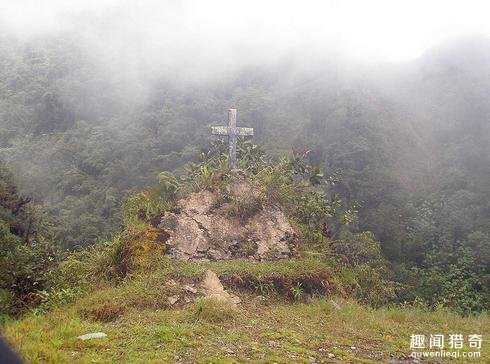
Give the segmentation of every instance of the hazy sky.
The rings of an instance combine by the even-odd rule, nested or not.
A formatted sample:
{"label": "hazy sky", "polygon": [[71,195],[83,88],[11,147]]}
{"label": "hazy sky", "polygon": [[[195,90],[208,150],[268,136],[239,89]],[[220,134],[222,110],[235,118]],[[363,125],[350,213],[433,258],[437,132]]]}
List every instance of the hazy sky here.
{"label": "hazy sky", "polygon": [[91,33],[92,19],[97,19],[99,26],[107,16],[104,32],[99,35],[106,40],[108,48],[113,43],[123,43],[131,40],[155,45],[154,49],[160,52],[162,46],[183,57],[192,49],[208,50],[218,58],[233,51],[238,57],[252,51],[256,53],[271,51],[276,54],[296,46],[310,45],[317,49],[333,47],[350,57],[378,61],[402,61],[418,57],[427,49],[449,38],[467,35],[482,34],[490,36],[490,1],[412,0],[399,1],[393,0],[332,0],[328,1],[254,0],[239,1],[223,0],[126,1],[106,0],[0,0],[0,21],[19,34],[30,35],[79,27],[82,32]]}

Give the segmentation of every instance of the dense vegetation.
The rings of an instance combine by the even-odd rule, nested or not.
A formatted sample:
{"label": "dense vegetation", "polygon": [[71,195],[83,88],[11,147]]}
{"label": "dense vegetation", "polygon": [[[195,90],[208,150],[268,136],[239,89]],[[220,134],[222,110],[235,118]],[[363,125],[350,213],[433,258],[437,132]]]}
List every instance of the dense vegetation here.
{"label": "dense vegetation", "polygon": [[[487,334],[488,316],[463,317],[447,308],[428,309],[422,305],[400,305],[385,307],[394,297],[396,287],[386,259],[381,255],[380,245],[371,232],[360,231],[353,225],[355,214],[332,190],[337,180],[326,177],[297,153],[274,162],[251,143],[239,143],[239,171],[230,171],[227,166],[226,145],[219,143],[197,163],[190,164],[184,173],[177,177],[166,171],[159,175],[157,184],[129,197],[123,207],[124,229],[111,240],[72,253],[56,267],[49,289],[43,292],[43,302],[31,313],[17,320],[9,320],[2,326],[5,337],[28,362],[107,361],[139,362],[158,361],[302,361],[305,357],[320,362],[333,359],[371,363],[397,358],[404,359],[410,354],[408,344],[414,329],[435,332],[455,330],[466,335],[476,331]],[[223,204],[230,215],[245,220],[272,208],[283,209],[302,238],[295,242],[295,255],[289,259],[256,261],[244,259],[184,261],[166,257],[165,231],[158,226],[165,212],[179,213],[179,200],[204,192],[221,197],[214,204]],[[199,297],[196,289],[210,268],[226,286],[242,299],[238,306],[225,301]],[[81,333],[101,331],[108,335],[106,339],[82,341],[77,338]],[[250,184],[254,193],[231,194],[231,188],[245,182]],[[481,357],[487,353],[484,346]]]}
{"label": "dense vegetation", "polygon": [[12,181],[12,177],[1,162],[0,165],[0,294],[0,320],[4,313],[19,313],[36,304],[40,304],[41,298],[38,293],[49,286],[49,277],[50,269],[55,267],[57,257],[56,248],[53,243],[46,239],[46,235],[49,229],[44,225],[41,214],[30,204],[29,199],[19,195]]}
{"label": "dense vegetation", "polygon": [[[385,258],[390,261],[393,277],[399,284],[398,301],[420,301],[430,306],[447,305],[466,313],[488,309],[490,280],[490,122],[489,79],[490,63],[488,59],[490,44],[487,39],[472,39],[446,45],[409,64],[389,67],[382,72],[357,65],[340,65],[335,59],[307,68],[294,54],[270,66],[251,67],[202,83],[180,82],[178,77],[160,73],[128,81],[125,75],[106,73],[107,68],[76,34],[21,40],[4,35],[0,39],[0,156],[13,173],[22,195],[32,196],[31,206],[40,206],[48,215],[51,246],[60,245],[67,249],[77,249],[105,240],[120,230],[123,218],[121,207],[129,194],[154,184],[159,173],[165,169],[181,177],[186,163],[197,160],[201,150],[207,150],[211,138],[207,127],[211,122],[223,120],[227,107],[238,107],[239,124],[255,128],[255,141],[274,157],[291,152],[291,148],[339,180],[333,187],[332,195],[338,195],[351,210],[350,223],[356,231],[372,231],[380,244]],[[16,230],[13,219],[30,219],[4,202],[2,220],[2,257],[13,246],[32,247],[33,267],[37,265],[40,244],[47,239]],[[343,230],[333,226],[332,235],[348,247],[349,239]],[[22,207],[25,201],[14,192],[9,192],[5,200],[16,199]],[[13,183],[2,175],[9,187]],[[0,271],[12,268],[3,264]]]}

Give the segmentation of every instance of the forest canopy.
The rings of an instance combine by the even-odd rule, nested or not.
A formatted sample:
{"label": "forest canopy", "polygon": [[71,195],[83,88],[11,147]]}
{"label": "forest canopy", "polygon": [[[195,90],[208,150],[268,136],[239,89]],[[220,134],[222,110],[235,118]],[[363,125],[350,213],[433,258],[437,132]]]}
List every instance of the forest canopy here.
{"label": "forest canopy", "polygon": [[490,90],[490,41],[486,38],[473,38],[445,44],[428,52],[420,59],[403,64],[389,65],[382,72],[377,68],[342,62],[333,57],[306,68],[300,53],[292,53],[260,66],[247,65],[209,78],[204,82],[190,82],[176,73],[160,72],[130,79],[126,73],[105,73],[106,66],[78,35],[72,33],[21,39],[5,34],[0,37],[0,158],[15,178],[1,172],[7,186],[16,185],[20,194],[9,186],[2,193],[2,243],[34,245],[36,238],[19,229],[30,215],[11,205],[24,206],[23,196],[29,196],[29,204],[45,211],[51,244],[69,250],[79,249],[107,239],[120,229],[122,222],[121,206],[131,193],[154,185],[158,174],[165,170],[181,176],[187,163],[197,160],[201,151],[208,150],[211,139],[209,124],[224,121],[227,107],[237,107],[239,125],[255,128],[255,141],[273,157],[297,151],[308,151],[308,162],[339,178],[334,191],[356,210],[354,223],[359,229],[373,232],[398,281],[405,287],[399,294],[399,300],[412,302],[420,299],[432,306],[447,305],[465,312],[478,311],[488,307],[490,279],[490,100],[487,96]]}

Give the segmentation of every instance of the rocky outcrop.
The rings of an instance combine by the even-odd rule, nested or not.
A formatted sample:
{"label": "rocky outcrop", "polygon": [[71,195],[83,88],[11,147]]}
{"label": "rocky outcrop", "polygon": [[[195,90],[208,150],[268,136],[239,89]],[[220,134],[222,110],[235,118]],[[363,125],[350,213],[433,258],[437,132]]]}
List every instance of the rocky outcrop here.
{"label": "rocky outcrop", "polygon": [[167,212],[162,218],[158,227],[164,230],[168,237],[166,244],[168,254],[180,259],[188,260],[205,259],[218,260],[236,258],[244,258],[262,260],[288,258],[292,253],[292,246],[296,235],[293,228],[282,211],[274,207],[263,207],[257,203],[257,193],[246,183],[242,181],[230,186],[228,201],[215,192],[201,191],[190,195],[178,203],[178,212]]}
{"label": "rocky outcrop", "polygon": [[224,288],[216,273],[210,270],[206,270],[204,278],[201,284],[201,288],[202,292],[206,298],[212,299],[216,299],[222,301],[235,305],[239,304],[241,301],[239,297],[228,292]]}
{"label": "rocky outcrop", "polygon": [[198,298],[213,299],[225,302],[232,305],[237,305],[242,301],[239,297],[225,290],[217,274],[211,270],[207,270],[204,274],[204,276],[198,285],[194,286],[194,284],[181,284],[171,280],[167,282],[167,286],[172,288],[174,294],[168,297],[167,298],[167,303],[169,307],[180,306],[193,302]]}

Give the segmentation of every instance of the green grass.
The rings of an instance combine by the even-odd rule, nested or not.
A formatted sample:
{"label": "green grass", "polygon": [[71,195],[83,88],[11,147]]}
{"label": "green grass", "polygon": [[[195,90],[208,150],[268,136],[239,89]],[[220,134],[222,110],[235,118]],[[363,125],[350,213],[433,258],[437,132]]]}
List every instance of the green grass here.
{"label": "green grass", "polygon": [[[150,271],[137,273],[118,283],[102,282],[70,303],[55,307],[43,314],[30,314],[17,321],[7,321],[3,326],[3,334],[28,362],[78,363],[101,362],[129,362],[134,363],[182,361],[187,362],[233,362],[237,361],[272,362],[328,362],[335,359],[348,362],[371,363],[388,360],[392,357],[405,358],[409,353],[410,335],[440,333],[482,334],[485,340],[489,335],[490,319],[487,314],[465,318],[447,310],[432,311],[414,307],[371,308],[338,296],[324,297],[305,295],[298,301],[277,288],[263,293],[253,285],[238,285],[235,291],[244,301],[236,308],[213,301],[199,300],[189,303],[180,302],[171,308],[167,302],[167,297],[183,292],[168,283],[171,278],[181,284],[195,284],[207,269],[213,269],[232,290],[235,282],[231,277],[256,280],[254,282],[270,282],[271,277],[280,279],[277,284],[301,282],[307,277],[330,274],[335,282],[334,268],[318,260],[308,259],[263,263],[240,261],[204,262],[194,263],[173,261],[165,258],[158,261]],[[76,336],[101,330],[109,336],[105,339],[79,341]],[[484,341],[482,356],[488,358],[489,347]]]}
{"label": "green grass", "polygon": [[[409,340],[412,333],[481,333],[486,337],[490,323],[488,316],[464,318],[444,310],[434,312],[411,308],[396,308],[370,309],[352,302],[339,300],[340,309],[335,308],[329,299],[317,299],[304,303],[289,303],[271,302],[250,295],[242,296],[244,303],[237,309],[221,308],[216,302],[211,305],[199,301],[185,308],[176,310],[128,308],[116,321],[101,323],[80,316],[78,304],[40,316],[29,316],[17,322],[8,323],[3,330],[7,338],[29,362],[162,362],[175,361],[202,362],[265,361],[290,362],[327,361],[333,353],[337,359],[352,362],[374,362],[392,357],[403,358],[409,353]],[[106,332],[109,338],[90,341],[78,341],[75,336],[94,331]],[[488,348],[484,348],[484,355],[488,355]]]}

